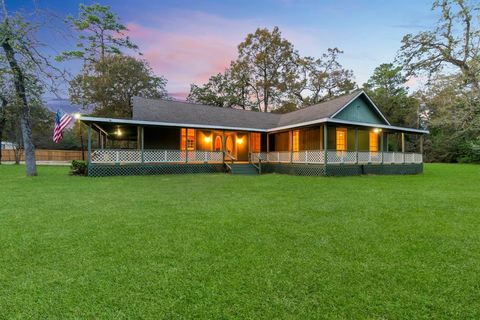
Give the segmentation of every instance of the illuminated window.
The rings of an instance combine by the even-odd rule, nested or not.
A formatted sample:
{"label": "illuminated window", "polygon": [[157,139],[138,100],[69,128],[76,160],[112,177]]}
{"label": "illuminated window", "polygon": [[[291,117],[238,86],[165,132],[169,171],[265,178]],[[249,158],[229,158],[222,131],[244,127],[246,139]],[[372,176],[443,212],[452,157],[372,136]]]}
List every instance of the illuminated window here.
{"label": "illuminated window", "polygon": [[219,136],[218,135],[215,139],[215,143],[214,148],[215,151],[221,151],[222,147],[222,138]]}
{"label": "illuminated window", "polygon": [[294,129],[292,139],[293,137],[292,146],[292,151],[294,152],[298,152],[299,150],[299,140],[300,132],[299,130],[295,130]]}
{"label": "illuminated window", "polygon": [[372,152],[378,152],[378,133],[374,132],[369,132],[369,150]]}
{"label": "illuminated window", "polygon": [[190,150],[195,150],[195,129],[188,129],[188,137],[186,136],[187,134],[187,129],[183,128],[181,130],[181,150],[185,150],[185,145],[187,145],[187,149]]}
{"label": "illuminated window", "polygon": [[250,144],[251,152],[256,152],[254,153],[260,152],[260,142],[261,136],[260,138],[260,133],[251,133],[250,136]]}
{"label": "illuminated window", "polygon": [[346,151],[347,149],[347,129],[345,128],[337,128],[336,131],[336,150],[339,151]]}

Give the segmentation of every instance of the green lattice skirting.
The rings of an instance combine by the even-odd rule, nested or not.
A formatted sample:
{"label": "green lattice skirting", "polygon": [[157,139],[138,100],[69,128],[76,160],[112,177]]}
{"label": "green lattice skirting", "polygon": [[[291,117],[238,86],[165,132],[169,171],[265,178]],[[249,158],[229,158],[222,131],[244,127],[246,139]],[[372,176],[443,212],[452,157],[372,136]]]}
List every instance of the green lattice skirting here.
{"label": "green lattice skirting", "polygon": [[[327,165],[327,166],[316,164],[292,164],[266,163],[262,165],[262,174],[275,173],[305,176],[346,176],[368,174],[382,175],[415,174],[423,173],[423,164],[387,164],[383,165],[379,164],[353,165]],[[146,165],[94,165],[90,164],[88,170],[88,175],[93,177],[108,176],[137,175],[187,174],[204,173],[222,173],[226,172],[224,164],[168,164]]]}
{"label": "green lattice skirting", "polygon": [[108,176],[144,175],[180,174],[210,173],[221,173],[225,172],[224,164],[169,164],[147,165],[94,165],[90,164],[88,168],[88,175],[93,177]]}

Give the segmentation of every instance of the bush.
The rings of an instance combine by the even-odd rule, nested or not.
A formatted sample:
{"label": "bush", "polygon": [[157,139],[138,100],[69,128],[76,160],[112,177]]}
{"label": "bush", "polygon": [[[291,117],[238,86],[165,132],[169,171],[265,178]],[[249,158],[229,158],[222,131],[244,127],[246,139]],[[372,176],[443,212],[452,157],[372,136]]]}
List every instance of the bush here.
{"label": "bush", "polygon": [[87,175],[87,164],[85,161],[79,160],[73,160],[70,167],[70,174],[73,175]]}

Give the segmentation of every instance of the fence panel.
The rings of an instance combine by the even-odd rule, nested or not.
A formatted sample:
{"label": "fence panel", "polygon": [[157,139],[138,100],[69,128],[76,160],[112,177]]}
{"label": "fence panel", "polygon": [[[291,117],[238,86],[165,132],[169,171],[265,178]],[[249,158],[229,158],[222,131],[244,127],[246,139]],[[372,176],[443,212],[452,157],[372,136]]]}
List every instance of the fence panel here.
{"label": "fence panel", "polygon": [[[38,149],[35,151],[36,161],[56,161],[60,162],[63,161],[82,160],[82,152],[79,150],[56,150]],[[1,161],[15,161],[15,151],[10,149],[3,149]],[[25,161],[24,150],[19,151],[20,161]],[[86,150],[84,154],[85,161],[88,157],[88,153]]]}

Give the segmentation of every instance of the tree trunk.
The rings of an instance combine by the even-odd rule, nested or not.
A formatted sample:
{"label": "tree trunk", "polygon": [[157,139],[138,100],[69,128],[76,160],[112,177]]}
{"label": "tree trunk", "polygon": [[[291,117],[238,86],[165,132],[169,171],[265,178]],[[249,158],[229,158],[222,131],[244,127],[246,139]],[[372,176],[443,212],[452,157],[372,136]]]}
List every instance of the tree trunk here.
{"label": "tree trunk", "polygon": [[5,112],[6,114],[6,109],[8,102],[5,98],[1,97],[0,98],[2,101],[2,109],[0,113],[0,165],[2,162],[2,147],[1,145],[3,137],[3,131],[6,123],[6,119]]}
{"label": "tree trunk", "polygon": [[27,100],[25,86],[25,80],[24,75],[16,59],[14,50],[9,42],[10,40],[7,36],[4,40],[1,45],[6,55],[6,57],[13,74],[16,94],[22,105],[20,115],[20,123],[25,153],[26,175],[29,176],[37,176],[35,153],[35,148],[33,143],[28,102]]}

